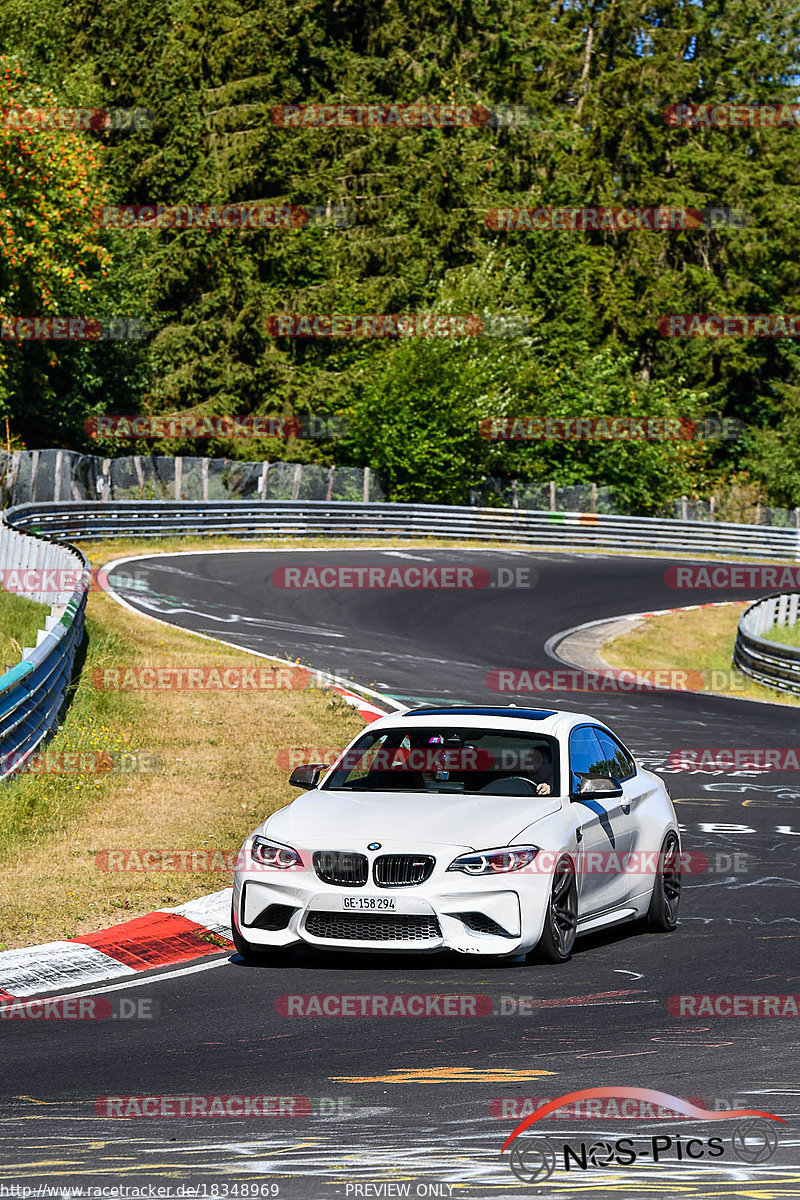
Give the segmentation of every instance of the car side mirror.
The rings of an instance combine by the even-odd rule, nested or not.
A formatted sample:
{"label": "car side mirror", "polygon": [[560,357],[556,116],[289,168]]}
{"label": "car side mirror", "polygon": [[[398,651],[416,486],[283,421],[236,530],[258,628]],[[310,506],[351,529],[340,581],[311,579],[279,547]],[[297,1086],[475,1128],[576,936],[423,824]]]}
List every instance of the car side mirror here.
{"label": "car side mirror", "polygon": [[289,782],[292,786],[309,789],[315,788],[322,774],[327,768],[322,764],[309,764],[295,767],[292,772],[289,778]]}
{"label": "car side mirror", "polygon": [[619,781],[613,777],[600,775],[576,773],[579,780],[578,790],[571,793],[571,800],[579,800],[592,796],[605,799],[620,798],[623,794],[623,790]]}

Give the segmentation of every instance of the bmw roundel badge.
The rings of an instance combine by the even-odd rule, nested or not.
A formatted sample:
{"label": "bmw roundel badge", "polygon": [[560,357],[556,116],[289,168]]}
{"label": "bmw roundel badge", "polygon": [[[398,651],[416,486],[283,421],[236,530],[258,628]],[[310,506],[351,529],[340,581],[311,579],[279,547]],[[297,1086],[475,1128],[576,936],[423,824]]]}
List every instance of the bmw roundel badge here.
{"label": "bmw roundel badge", "polygon": [[367,849],[371,851],[375,851],[381,849],[381,843],[373,842],[368,845]]}

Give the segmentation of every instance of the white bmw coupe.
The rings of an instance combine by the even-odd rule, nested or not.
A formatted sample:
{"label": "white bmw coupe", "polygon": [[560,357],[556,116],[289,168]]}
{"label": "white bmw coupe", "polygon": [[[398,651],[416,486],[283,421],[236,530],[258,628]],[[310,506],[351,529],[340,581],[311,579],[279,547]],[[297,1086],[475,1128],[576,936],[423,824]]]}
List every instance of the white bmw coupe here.
{"label": "white bmw coupe", "polygon": [[253,962],[301,944],[347,951],[456,951],[468,954],[515,957],[534,952],[545,961],[562,962],[570,957],[576,936],[644,917],[652,930],[667,932],[676,928],[681,884],[681,851],[675,810],[663,781],[639,765],[609,727],[585,714],[511,707],[422,708],[380,719],[363,731],[332,766],[296,767],[290,781],[308,791],[272,815],[244,843],[235,874],[232,911],[233,940],[241,958]]}

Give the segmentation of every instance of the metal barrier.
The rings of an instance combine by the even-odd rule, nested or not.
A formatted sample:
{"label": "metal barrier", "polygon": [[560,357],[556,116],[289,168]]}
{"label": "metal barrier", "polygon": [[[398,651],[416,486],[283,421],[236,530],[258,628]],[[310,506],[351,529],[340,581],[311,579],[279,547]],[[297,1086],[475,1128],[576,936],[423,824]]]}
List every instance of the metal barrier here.
{"label": "metal barrier", "polygon": [[740,617],[733,657],[734,665],[762,684],[792,692],[800,692],[800,649],[763,638],[764,633],[778,626],[795,625],[800,605],[800,592],[782,592],[765,597],[750,605]]}
{"label": "metal barrier", "polygon": [[38,635],[36,648],[24,648],[22,661],[0,676],[0,779],[7,777],[20,767],[57,724],[71,678],[75,656],[83,636],[88,579],[88,561],[80,552],[13,529],[0,513],[0,566],[8,589],[34,600],[51,604],[51,611]]}
{"label": "metal barrier", "polygon": [[312,501],[168,503],[170,502],[118,502],[27,503],[9,510],[7,520],[17,528],[38,533],[54,540],[230,534],[245,538],[278,536],[309,537],[431,537],[464,541],[514,542],[542,546],[579,545],[586,548],[660,550],[675,555],[719,554],[800,561],[800,532],[792,528],[780,528],[717,522],[713,523],[589,513],[570,513],[431,505]]}

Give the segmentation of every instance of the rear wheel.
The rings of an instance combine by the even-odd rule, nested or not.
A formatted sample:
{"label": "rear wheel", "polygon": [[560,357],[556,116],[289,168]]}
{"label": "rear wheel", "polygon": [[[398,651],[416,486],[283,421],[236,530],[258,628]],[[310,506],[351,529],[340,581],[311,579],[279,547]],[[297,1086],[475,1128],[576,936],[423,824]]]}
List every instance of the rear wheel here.
{"label": "rear wheel", "polygon": [[559,860],[555,868],[544,928],[536,950],[536,956],[547,962],[562,963],[570,958],[576,937],[578,908],[577,883],[574,865],[568,856],[564,855]]}
{"label": "rear wheel", "polygon": [[647,916],[648,927],[655,932],[672,932],[677,927],[681,888],[680,848],[677,836],[673,831],[665,836],[660,852],[659,863]]}

